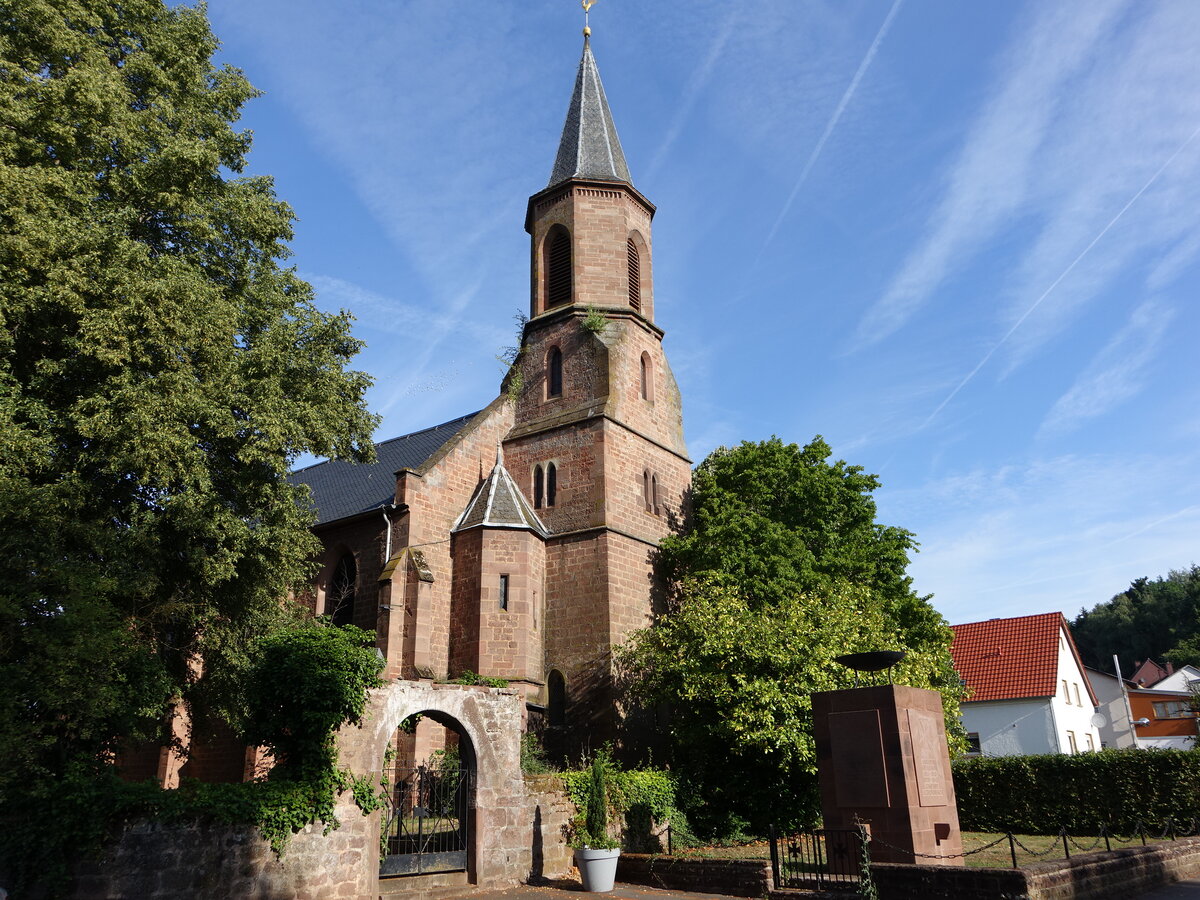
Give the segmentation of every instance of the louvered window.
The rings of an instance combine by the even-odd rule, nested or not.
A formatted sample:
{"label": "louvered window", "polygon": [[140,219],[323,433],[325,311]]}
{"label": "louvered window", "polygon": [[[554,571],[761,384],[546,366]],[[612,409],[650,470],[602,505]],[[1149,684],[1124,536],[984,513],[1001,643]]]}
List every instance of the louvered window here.
{"label": "louvered window", "polygon": [[551,232],[547,245],[546,276],[546,308],[569,303],[572,299],[572,262],[571,239],[567,229],[557,225]]}
{"label": "louvered window", "polygon": [[634,310],[641,311],[641,289],[640,258],[639,251],[634,241],[631,237],[627,242],[628,266],[628,281],[629,303]]}

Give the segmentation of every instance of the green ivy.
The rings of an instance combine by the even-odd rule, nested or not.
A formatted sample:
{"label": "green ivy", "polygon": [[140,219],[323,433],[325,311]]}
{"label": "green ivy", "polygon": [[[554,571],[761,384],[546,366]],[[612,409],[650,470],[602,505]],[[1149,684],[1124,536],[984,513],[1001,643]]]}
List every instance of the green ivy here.
{"label": "green ivy", "polygon": [[1073,834],[1093,834],[1101,824],[1118,833],[1132,833],[1140,821],[1150,830],[1161,830],[1170,819],[1185,828],[1200,808],[1200,750],[1105,750],[1098,753],[961,759],[952,764],[961,827],[970,831],[1011,831],[1030,834],[1053,834],[1063,827]]}

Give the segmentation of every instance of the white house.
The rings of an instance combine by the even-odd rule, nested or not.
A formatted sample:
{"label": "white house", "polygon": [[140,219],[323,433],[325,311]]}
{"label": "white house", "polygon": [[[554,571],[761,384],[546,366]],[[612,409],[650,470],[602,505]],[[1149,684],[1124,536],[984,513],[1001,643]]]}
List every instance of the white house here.
{"label": "white house", "polygon": [[1052,613],[986,621],[952,626],[955,636],[951,650],[956,669],[970,691],[970,699],[962,704],[962,720],[970,738],[973,752],[986,756],[1025,755],[1052,753],[1073,754],[1101,749],[1101,738],[1094,721],[1098,703],[1062,613]]}
{"label": "white house", "polygon": [[1200,689],[1200,668],[1189,665],[1184,665],[1161,680],[1147,686],[1148,689],[1156,691],[1164,691],[1185,692]]}

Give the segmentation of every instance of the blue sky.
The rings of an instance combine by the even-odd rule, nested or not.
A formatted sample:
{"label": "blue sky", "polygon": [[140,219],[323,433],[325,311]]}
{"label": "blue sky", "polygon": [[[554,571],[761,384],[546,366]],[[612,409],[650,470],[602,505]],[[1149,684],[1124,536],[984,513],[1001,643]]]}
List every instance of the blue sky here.
{"label": "blue sky", "polygon": [[[914,530],[922,546],[909,572],[951,623],[1095,605],[1140,578],[1200,561],[1200,6],[1193,0],[1037,0],[736,0],[599,0],[592,12],[593,46],[636,186],[659,207],[654,225],[656,314],[684,400],[688,448],[697,462],[716,446],[777,435],[801,444],[822,433],[840,457],[880,475],[879,520]],[[351,310],[366,348],[357,363],[376,378],[369,404],[382,415],[381,440],[480,409],[499,392],[499,349],[512,341],[514,315],[528,309],[528,238],[522,227],[527,197],[546,186],[579,59],[582,13],[576,0],[345,0],[209,0],[223,59],[241,67],[265,96],[249,104],[242,122],[256,133],[250,170],[270,174],[298,216],[293,263],[316,288],[322,307]]]}

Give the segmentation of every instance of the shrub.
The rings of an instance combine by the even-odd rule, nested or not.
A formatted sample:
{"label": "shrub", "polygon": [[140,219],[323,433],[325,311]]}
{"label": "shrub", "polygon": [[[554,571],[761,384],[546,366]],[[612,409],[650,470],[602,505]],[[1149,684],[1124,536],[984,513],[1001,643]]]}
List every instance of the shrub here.
{"label": "shrub", "polygon": [[[617,768],[609,759],[607,773],[607,801],[610,814],[622,821],[622,846],[630,851],[660,853],[666,849],[656,833],[656,826],[670,822],[673,841],[682,847],[696,843],[686,816],[679,808],[677,801],[678,786],[673,774],[663,770],[650,769],[624,770]],[[587,769],[563,772],[560,776],[566,793],[579,809],[586,809],[591,767]]]}
{"label": "shrub", "polygon": [[1184,825],[1192,820],[1200,806],[1200,752],[1191,750],[1109,750],[1081,755],[1051,755],[964,759],[952,763],[961,826],[964,830],[1007,831],[1036,834],[1056,833],[1062,827],[1075,834],[1094,832],[1101,824],[1118,833],[1132,833],[1139,821],[1152,830],[1162,829],[1169,819]]}

